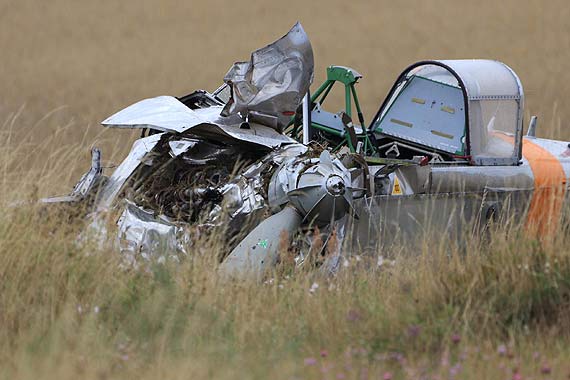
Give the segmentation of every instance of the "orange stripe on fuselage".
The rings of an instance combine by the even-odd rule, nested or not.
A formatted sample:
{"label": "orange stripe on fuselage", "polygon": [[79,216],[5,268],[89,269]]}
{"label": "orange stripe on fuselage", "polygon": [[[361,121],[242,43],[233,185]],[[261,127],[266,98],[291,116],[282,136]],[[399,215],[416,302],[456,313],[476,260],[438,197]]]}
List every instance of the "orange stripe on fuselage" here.
{"label": "orange stripe on fuselage", "polygon": [[[523,145],[522,154],[529,164],[533,173],[534,179],[534,189],[526,220],[526,227],[529,232],[543,236],[550,235],[555,232],[560,220],[561,211],[564,199],[566,180],[566,176],[560,162],[552,153],[528,139],[523,138]],[[497,137],[514,145],[514,138],[500,133],[493,133],[493,137]]]}
{"label": "orange stripe on fuselage", "polygon": [[559,222],[564,198],[566,178],[563,168],[559,160],[547,150],[527,139],[523,139],[523,155],[527,160],[533,172],[534,178],[534,189],[530,206],[528,211],[526,225],[529,230],[540,235],[549,235],[555,232]]}

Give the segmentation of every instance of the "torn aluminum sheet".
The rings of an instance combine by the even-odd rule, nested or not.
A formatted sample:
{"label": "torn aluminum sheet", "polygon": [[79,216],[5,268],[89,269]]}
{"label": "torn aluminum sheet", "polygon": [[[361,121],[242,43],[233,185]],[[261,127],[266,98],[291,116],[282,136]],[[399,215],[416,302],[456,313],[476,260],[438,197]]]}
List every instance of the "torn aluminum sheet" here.
{"label": "torn aluminum sheet", "polygon": [[266,126],[256,123],[244,123],[242,119],[236,115],[228,117],[220,117],[222,107],[216,106],[200,109],[192,110],[173,96],[161,96],[138,102],[113,115],[102,122],[103,126],[119,128],[148,128],[163,132],[178,133],[187,132],[197,136],[216,139],[227,142],[238,141],[252,143],[266,147],[273,148],[286,144],[296,143],[296,141]]}
{"label": "torn aluminum sheet", "polygon": [[117,223],[118,227],[118,245],[121,253],[128,262],[135,264],[141,258],[145,260],[156,260],[160,262],[168,258],[178,259],[178,255],[187,253],[183,244],[185,231],[180,227],[163,217],[155,217],[153,212],[145,210],[131,202],[127,201],[124,210]]}
{"label": "torn aluminum sheet", "polygon": [[97,206],[97,210],[104,210],[110,207],[126,182],[141,163],[145,157],[156,145],[162,136],[162,134],[155,134],[135,141],[130,152],[123,162],[118,166],[105,185],[100,191],[99,201]]}
{"label": "torn aluminum sheet", "polygon": [[314,62],[311,44],[301,24],[297,23],[284,37],[269,45],[252,53],[250,62],[236,62],[225,76],[224,81],[232,87],[232,95],[221,115],[228,116],[240,114],[245,120],[259,122],[280,131],[288,122],[297,109],[312,82],[314,73]]}
{"label": "torn aluminum sheet", "polygon": [[99,148],[92,148],[91,155],[91,166],[88,172],[83,175],[75,186],[70,194],[65,196],[45,198],[40,200],[41,203],[77,202],[86,198],[100,182],[102,177],[101,152]]}

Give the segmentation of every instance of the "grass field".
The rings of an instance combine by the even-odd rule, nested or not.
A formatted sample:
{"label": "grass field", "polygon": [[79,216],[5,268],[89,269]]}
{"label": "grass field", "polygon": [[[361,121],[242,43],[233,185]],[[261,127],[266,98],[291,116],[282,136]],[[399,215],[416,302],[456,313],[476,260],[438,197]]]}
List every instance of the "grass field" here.
{"label": "grass field", "polygon": [[[165,94],[182,95],[198,88],[215,89],[234,60],[247,60],[249,53],[281,36],[299,19],[313,42],[319,84],[328,64],[352,66],[365,76],[357,88],[368,121],[403,67],[422,58],[494,58],[509,64],[520,76],[526,93],[526,121],[532,113],[539,116],[538,136],[570,140],[570,130],[564,129],[570,116],[570,6],[564,1],[402,1],[330,2],[178,1],[53,1],[0,0],[0,206],[4,211],[0,217],[0,377],[8,379],[206,378],[345,379],[568,379],[570,375],[570,235],[563,226],[552,243],[541,244],[516,230],[496,231],[491,243],[465,255],[437,237],[423,243],[418,253],[380,252],[375,257],[353,257],[338,277],[327,278],[310,271],[286,275],[281,272],[265,284],[220,282],[212,253],[221,248],[218,241],[204,241],[194,247],[192,258],[178,266],[156,265],[138,271],[123,269],[115,252],[100,247],[78,247],[73,243],[77,232],[72,223],[53,216],[40,218],[33,204],[14,209],[13,203],[66,192],[89,164],[89,148],[94,144],[103,148],[104,165],[117,164],[130,147],[134,134],[124,131],[106,131],[97,124],[112,113],[140,99]],[[476,239],[466,238],[467,246],[480,247]]]}

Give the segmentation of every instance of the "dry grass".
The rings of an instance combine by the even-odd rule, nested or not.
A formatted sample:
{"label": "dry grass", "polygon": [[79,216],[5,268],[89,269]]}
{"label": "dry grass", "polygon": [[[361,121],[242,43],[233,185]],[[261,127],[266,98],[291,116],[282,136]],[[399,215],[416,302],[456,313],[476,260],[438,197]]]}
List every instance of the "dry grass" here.
{"label": "dry grass", "polygon": [[221,248],[218,242],[204,242],[191,259],[178,266],[151,266],[145,271],[121,270],[115,252],[74,245],[75,230],[57,218],[40,219],[33,205],[16,210],[6,206],[13,201],[66,192],[78,175],[88,167],[90,144],[102,145],[105,164],[116,163],[130,147],[132,132],[102,130],[96,125],[109,114],[139,99],[164,94],[182,95],[196,88],[215,88],[231,64],[284,33],[297,20],[301,21],[313,41],[319,83],[328,64],[352,65],[364,74],[359,93],[368,120],[375,112],[397,74],[408,64],[423,58],[494,58],[506,62],[520,74],[527,94],[526,115],[538,114],[538,135],[570,140],[561,120],[569,119],[570,8],[564,1],[392,2],[305,2],[137,1],[113,2],[0,0],[0,203],[5,210],[0,219],[0,376],[7,378],[343,378],[418,378],[427,373],[429,378],[567,378],[569,354],[570,236],[562,230],[554,243],[546,248],[514,231],[498,231],[491,246],[466,255],[438,241],[425,241],[418,256],[380,252],[386,261],[378,268],[378,257],[354,259],[340,275],[331,279],[312,272],[278,276],[268,284],[220,284],[210,252]]}
{"label": "dry grass", "polygon": [[262,284],[228,282],[217,276],[214,252],[221,249],[219,241],[202,241],[191,249],[191,258],[179,264],[151,264],[139,271],[123,267],[115,252],[87,247],[79,248],[73,243],[76,230],[68,226],[55,227],[57,220],[41,218],[33,207],[8,213],[1,221],[0,292],[0,373],[8,378],[238,378],[380,378],[389,372],[397,378],[456,378],[503,378],[521,374],[526,378],[548,371],[556,378],[568,377],[570,289],[570,254],[565,248],[570,241],[561,235],[548,249],[514,231],[496,231],[491,247],[467,254],[450,246],[443,246],[434,239],[424,242],[419,253],[412,255],[383,252],[383,257],[354,257],[347,261],[339,275],[330,278],[313,271],[276,275]]}

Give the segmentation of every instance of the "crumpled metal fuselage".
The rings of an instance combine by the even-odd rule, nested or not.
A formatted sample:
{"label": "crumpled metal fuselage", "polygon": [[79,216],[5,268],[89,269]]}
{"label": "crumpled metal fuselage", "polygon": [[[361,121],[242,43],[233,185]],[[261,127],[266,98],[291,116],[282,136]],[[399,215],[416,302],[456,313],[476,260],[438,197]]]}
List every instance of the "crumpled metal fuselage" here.
{"label": "crumpled metal fuselage", "polygon": [[[62,202],[90,203],[90,222],[87,232],[102,241],[114,240],[121,252],[132,262],[184,254],[197,235],[220,228],[232,251],[221,254],[220,260],[229,257],[222,269],[230,274],[250,269],[259,274],[276,263],[279,243],[284,238],[290,241],[302,225],[319,225],[325,230],[352,210],[354,190],[352,185],[361,182],[357,168],[349,159],[303,145],[280,132],[299,106],[313,79],[313,58],[311,46],[300,24],[296,24],[283,38],[253,53],[250,62],[237,63],[225,77],[227,85],[212,94],[200,90],[181,98],[162,96],[137,102],[102,121],[104,127],[141,129],[144,136],[135,141],[129,154],[108,178],[101,171],[99,150],[94,152],[92,167],[68,197],[47,199],[47,203]],[[115,240],[104,219],[109,213],[118,214]],[[229,89],[229,99],[222,99],[221,91]]]}

